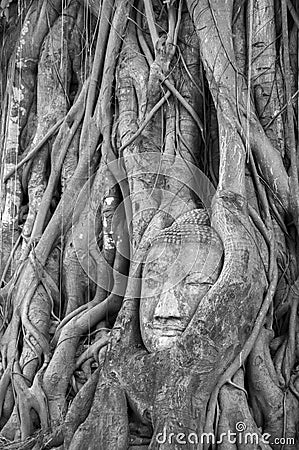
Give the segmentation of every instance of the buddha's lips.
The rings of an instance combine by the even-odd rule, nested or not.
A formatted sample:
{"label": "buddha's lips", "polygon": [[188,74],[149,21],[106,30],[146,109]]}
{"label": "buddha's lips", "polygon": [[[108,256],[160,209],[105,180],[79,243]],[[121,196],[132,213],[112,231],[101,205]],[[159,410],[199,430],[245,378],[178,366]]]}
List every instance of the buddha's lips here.
{"label": "buddha's lips", "polygon": [[183,332],[184,328],[180,326],[170,326],[158,324],[158,325],[155,324],[151,326],[151,329],[154,330],[161,332],[165,334],[170,333],[174,334],[175,333],[179,333]]}

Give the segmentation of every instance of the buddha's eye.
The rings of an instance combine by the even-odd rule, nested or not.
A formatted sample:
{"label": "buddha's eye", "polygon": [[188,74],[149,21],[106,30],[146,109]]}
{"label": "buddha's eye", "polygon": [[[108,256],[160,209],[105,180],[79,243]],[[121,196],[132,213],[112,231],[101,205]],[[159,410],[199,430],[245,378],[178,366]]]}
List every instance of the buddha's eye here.
{"label": "buddha's eye", "polygon": [[190,286],[198,286],[201,284],[197,281],[195,280],[191,280],[189,281],[185,281],[185,285]]}
{"label": "buddha's eye", "polygon": [[185,285],[192,286],[199,286],[197,285],[201,284],[197,277],[192,276],[192,275],[185,277]]}
{"label": "buddha's eye", "polygon": [[188,286],[193,287],[193,286],[205,288],[207,287],[211,287],[213,284],[212,282],[206,281],[201,280],[200,277],[193,274],[189,275],[185,278],[185,285]]}
{"label": "buddha's eye", "polygon": [[160,284],[158,279],[157,278],[153,278],[147,277],[149,278],[145,278],[145,280],[144,280],[148,288],[153,289],[157,288],[159,285]]}

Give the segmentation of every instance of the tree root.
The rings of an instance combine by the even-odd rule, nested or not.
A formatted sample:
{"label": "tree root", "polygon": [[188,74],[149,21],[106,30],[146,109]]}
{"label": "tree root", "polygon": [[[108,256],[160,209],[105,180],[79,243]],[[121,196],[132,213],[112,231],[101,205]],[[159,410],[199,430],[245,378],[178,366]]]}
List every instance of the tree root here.
{"label": "tree root", "polygon": [[86,82],[81,91],[77,101],[70,110],[67,115],[53,146],[51,157],[51,174],[39,209],[37,215],[32,233],[30,242],[42,235],[43,228],[54,190],[58,181],[58,179],[66,153],[84,115],[84,107],[88,84]]}
{"label": "tree root", "polygon": [[88,416],[93,400],[98,381],[100,369],[97,369],[90,378],[84,385],[76,396],[70,407],[65,419],[63,430],[64,438],[64,445],[68,449],[74,434],[79,427],[81,423],[85,421]]}
{"label": "tree root", "polygon": [[214,416],[219,392],[222,386],[230,380],[240,367],[241,368],[249,355],[253,347],[261,329],[264,324],[265,318],[273,299],[277,283],[277,265],[275,259],[275,255],[273,251],[273,245],[270,260],[270,283],[268,287],[267,292],[259,312],[257,316],[251,333],[244,345],[241,352],[237,355],[232,363],[228,368],[221,376],[210,398],[206,416],[206,422],[205,429],[208,433],[212,432],[213,428]]}
{"label": "tree root", "polygon": [[[216,434],[219,442],[221,438],[221,443],[215,447],[218,450],[226,450],[230,449],[228,438],[228,430],[236,434],[236,442],[234,448],[241,450],[271,450],[270,445],[265,444],[262,440],[262,434],[255,423],[248,406],[248,400],[244,393],[244,376],[243,371],[241,368],[235,375],[233,379],[235,383],[240,386],[240,389],[236,389],[232,384],[224,385],[221,389],[219,395],[220,419],[217,428],[217,432]],[[238,424],[244,424],[245,429],[243,433],[238,434]],[[245,440],[245,435],[246,433],[253,438],[252,443],[249,439],[247,443]],[[240,437],[244,438],[240,442]]]}
{"label": "tree root", "polygon": [[17,414],[17,423],[14,419],[14,414],[12,414],[11,418],[2,431],[2,436],[12,438],[14,438],[13,431],[18,434],[18,425],[19,423],[20,438],[23,440],[30,436],[35,430],[35,426],[33,422],[32,409],[37,414],[40,424],[44,429],[48,429],[49,420],[47,402],[47,400],[41,386],[41,373],[38,372],[31,387],[29,388],[24,376],[21,371],[19,364],[16,361],[12,366],[12,378],[11,378],[16,398],[16,404],[15,411]]}
{"label": "tree root", "polygon": [[37,153],[37,152],[41,150],[46,143],[58,130],[61,125],[65,119],[66,118],[61,118],[54,124],[39,143],[32,149],[30,151],[21,161],[6,174],[3,180],[5,184],[9,178],[27,162],[33,158]]}
{"label": "tree root", "polygon": [[[298,400],[289,389],[279,385],[279,379],[272,362],[269,349],[269,342],[273,334],[263,327],[253,349],[249,357],[248,372],[249,378],[249,391],[253,412],[254,418],[258,426],[262,427],[264,433],[269,433],[271,436],[272,448],[276,449],[280,449],[280,445],[274,443],[274,438],[295,438],[298,425],[298,416],[299,404]],[[285,449],[291,449],[292,446],[286,444]],[[288,411],[288,415],[286,417],[286,411]]]}
{"label": "tree root", "polygon": [[76,362],[75,366],[75,370],[79,369],[82,364],[87,360],[91,358],[92,358],[96,361],[98,361],[98,353],[103,347],[107,346],[108,343],[110,339],[109,333],[107,336],[104,336],[91,344],[79,357]]}

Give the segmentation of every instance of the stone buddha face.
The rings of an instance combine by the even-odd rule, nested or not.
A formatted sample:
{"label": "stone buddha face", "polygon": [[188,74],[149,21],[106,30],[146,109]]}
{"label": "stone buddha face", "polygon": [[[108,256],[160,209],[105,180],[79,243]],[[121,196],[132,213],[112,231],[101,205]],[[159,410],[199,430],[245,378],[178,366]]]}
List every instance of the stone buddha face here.
{"label": "stone buddha face", "polygon": [[207,213],[202,210],[194,210],[185,214],[175,221],[170,227],[163,230],[154,240],[149,251],[143,270],[140,309],[140,320],[141,332],[144,344],[148,351],[152,352],[171,348],[186,328],[194,314],[199,303],[216,281],[220,273],[223,250],[221,240],[210,225]]}

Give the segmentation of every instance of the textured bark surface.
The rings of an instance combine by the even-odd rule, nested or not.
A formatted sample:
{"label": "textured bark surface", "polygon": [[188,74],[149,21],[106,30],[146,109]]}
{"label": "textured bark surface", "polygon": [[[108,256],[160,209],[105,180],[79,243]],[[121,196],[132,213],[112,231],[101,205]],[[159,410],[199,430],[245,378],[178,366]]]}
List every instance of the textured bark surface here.
{"label": "textured bark surface", "polygon": [[[167,0],[111,0],[29,1],[2,1],[0,5],[1,67],[0,97],[1,141],[0,248],[0,447],[9,449],[132,450],[211,449],[224,450],[293,449],[298,447],[299,425],[298,242],[299,220],[298,143],[298,90],[299,8],[294,0]],[[193,209],[208,220],[205,224],[192,222]],[[140,301],[156,302],[158,307],[140,307]]]}

